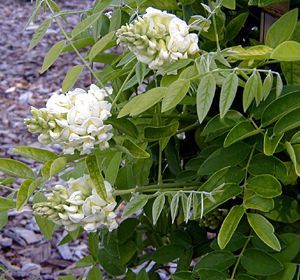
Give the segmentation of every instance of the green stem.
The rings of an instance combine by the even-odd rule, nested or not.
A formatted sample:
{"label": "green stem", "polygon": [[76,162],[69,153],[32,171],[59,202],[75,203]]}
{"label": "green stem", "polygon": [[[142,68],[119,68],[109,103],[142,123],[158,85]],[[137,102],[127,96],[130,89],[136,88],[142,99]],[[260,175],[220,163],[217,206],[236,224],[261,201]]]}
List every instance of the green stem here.
{"label": "green stem", "polygon": [[161,185],[162,183],[162,148],[161,141],[158,141],[159,149],[159,157],[158,161],[159,159],[158,166],[158,185]]}
{"label": "green stem", "polygon": [[183,133],[184,132],[189,131],[197,127],[198,127],[199,123],[199,121],[196,121],[196,122],[184,128],[177,131],[177,134]]}
{"label": "green stem", "polygon": [[131,76],[135,70],[135,67],[133,67],[129,73],[121,86],[112,103],[112,107],[114,107],[119,98],[122,93],[125,86],[129,80]]}
{"label": "green stem", "polygon": [[245,250],[248,244],[251,239],[251,237],[253,236],[249,235],[240,253],[233,269],[233,270],[230,280],[231,280],[235,279],[235,275],[239,264],[242,256],[243,256]]}
{"label": "green stem", "polygon": [[246,165],[245,168],[245,178],[244,182],[243,187],[245,187],[247,183],[248,169],[250,165],[250,163],[254,154],[254,153],[256,146],[256,142],[253,146],[250,154]]}
{"label": "green stem", "polygon": [[163,192],[168,191],[187,190],[191,190],[195,187],[197,187],[198,189],[197,183],[163,183],[159,185],[159,189],[158,189],[156,184],[154,185],[143,186],[129,189],[125,190],[118,190],[114,191],[114,195],[116,196],[133,193],[138,192],[155,192],[159,191]]}
{"label": "green stem", "polygon": [[[78,50],[74,44],[72,40],[68,35],[64,29],[63,25],[57,17],[54,18],[61,32],[67,40],[72,48],[84,65],[91,73],[94,77],[99,85],[104,89],[108,97],[111,101],[113,101],[110,95],[110,94],[102,82],[98,77],[95,71],[91,68],[89,64],[83,57]],[[47,5],[53,16],[55,15],[55,13],[51,6],[51,4],[50,6],[47,0],[46,1]]]}

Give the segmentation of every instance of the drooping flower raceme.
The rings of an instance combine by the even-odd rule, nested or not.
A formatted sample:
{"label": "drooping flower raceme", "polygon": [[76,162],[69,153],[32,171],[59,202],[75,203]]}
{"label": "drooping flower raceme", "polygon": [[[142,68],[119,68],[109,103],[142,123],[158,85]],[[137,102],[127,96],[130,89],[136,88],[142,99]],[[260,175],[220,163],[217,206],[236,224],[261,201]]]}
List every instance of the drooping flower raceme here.
{"label": "drooping flower raceme", "polygon": [[[67,92],[66,94],[54,95],[47,101],[46,108],[38,109],[32,107],[31,112],[33,117],[29,119],[24,119],[28,129],[31,133],[40,133],[38,140],[43,144],[48,144],[52,143],[61,144],[64,148],[64,153],[68,154],[72,154],[77,150],[82,154],[89,154],[97,144],[102,150],[109,146],[108,141],[112,136],[111,130],[113,126],[104,124],[104,122],[110,115],[111,104],[103,99],[108,95],[104,89],[100,89],[95,85],[91,85],[88,92],[80,88]],[[107,92],[111,93],[111,88],[107,88]]]}
{"label": "drooping flower raceme", "polygon": [[88,232],[94,232],[100,228],[106,227],[111,231],[119,226],[116,220],[116,215],[114,211],[116,204],[115,200],[112,195],[112,188],[108,181],[104,181],[107,195],[106,200],[102,199],[97,193],[89,176],[85,174],[83,177],[76,179],[72,179],[68,181],[68,187],[61,185],[56,185],[52,191],[47,196],[47,201],[34,204],[33,208],[35,214],[48,218],[58,225],[62,225],[69,231],[73,231],[81,226]]}
{"label": "drooping flower raceme", "polygon": [[163,66],[170,64],[181,58],[186,58],[190,55],[194,54],[199,50],[198,45],[198,38],[197,34],[189,33],[189,28],[186,22],[171,14],[150,7],[146,9],[146,14],[136,19],[133,23],[122,26],[117,32],[118,42],[129,48],[136,56],[138,60],[149,65],[150,69],[159,70]]}

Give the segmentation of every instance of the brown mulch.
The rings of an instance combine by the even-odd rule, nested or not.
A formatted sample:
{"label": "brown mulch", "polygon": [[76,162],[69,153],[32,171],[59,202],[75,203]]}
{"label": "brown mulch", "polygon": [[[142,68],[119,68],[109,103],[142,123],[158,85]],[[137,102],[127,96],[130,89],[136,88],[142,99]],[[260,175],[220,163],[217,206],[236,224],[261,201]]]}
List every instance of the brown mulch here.
{"label": "brown mulch", "polygon": [[[30,115],[30,105],[39,108],[44,106],[47,99],[52,93],[60,90],[61,84],[67,69],[80,62],[73,53],[66,53],[45,73],[41,75],[39,72],[44,56],[52,45],[62,38],[56,25],[52,24],[42,42],[34,50],[28,51],[28,47],[33,34],[41,22],[42,18],[35,23],[31,24],[25,29],[23,29],[34,7],[34,3],[23,0],[0,0],[0,16],[1,20],[0,29],[0,148],[0,157],[4,157],[20,159],[10,149],[17,145],[27,145],[40,146],[35,135],[28,133],[22,120]],[[82,275],[85,270],[74,270],[74,263],[87,253],[86,237],[60,247],[56,247],[65,232],[57,231],[52,241],[48,241],[44,239],[38,229],[29,207],[25,207],[22,212],[13,211],[9,213],[9,222],[0,232],[0,267],[8,271],[4,279],[57,279],[58,275],[64,275],[68,273],[75,275]],[[64,1],[56,1],[64,9],[84,9],[92,5],[92,1],[72,0]],[[90,83],[90,78],[88,74],[83,74],[77,85],[83,87]],[[78,15],[67,16],[71,26],[79,21]],[[6,195],[7,191],[0,188],[0,195]],[[28,160],[24,162],[36,168],[32,162]],[[19,182],[12,186],[17,188]]]}

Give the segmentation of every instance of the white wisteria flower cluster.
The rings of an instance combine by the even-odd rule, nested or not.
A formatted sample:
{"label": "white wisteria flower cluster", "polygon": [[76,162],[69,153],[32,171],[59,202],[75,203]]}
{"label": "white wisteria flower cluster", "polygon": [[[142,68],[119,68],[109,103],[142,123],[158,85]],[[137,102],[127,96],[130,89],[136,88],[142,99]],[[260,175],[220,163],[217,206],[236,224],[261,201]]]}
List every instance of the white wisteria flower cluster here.
{"label": "white wisteria flower cluster", "polygon": [[194,54],[199,50],[198,45],[198,38],[197,34],[189,33],[189,28],[185,21],[182,20],[172,14],[156,9],[150,7],[146,9],[146,14],[136,19],[133,23],[122,26],[117,32],[118,42],[129,48],[136,56],[140,62],[148,64],[151,69],[160,71],[161,67],[172,63],[179,59],[186,58],[190,55]]}
{"label": "white wisteria flower cluster", "polygon": [[53,221],[55,224],[64,226],[67,231],[73,231],[82,226],[87,232],[94,232],[100,228],[107,227],[111,231],[118,227],[114,210],[117,204],[112,194],[113,190],[109,182],[105,181],[104,180],[107,196],[105,200],[98,195],[90,178],[87,174],[77,179],[72,179],[68,181],[68,187],[61,185],[56,185],[52,191],[47,194],[47,201],[34,204],[33,209],[35,214],[42,216]]}
{"label": "white wisteria flower cluster", "polygon": [[28,129],[31,133],[40,133],[38,140],[43,144],[59,144],[63,146],[65,154],[74,154],[75,151],[79,151],[82,154],[90,154],[96,145],[102,149],[109,148],[108,141],[112,138],[113,134],[111,133],[112,125],[105,125],[104,121],[111,116],[111,104],[107,101],[105,101],[105,97],[112,92],[112,88],[100,89],[92,84],[87,92],[83,89],[78,88],[65,94],[55,94],[50,97],[46,104],[46,108],[37,109],[33,107],[31,108],[32,118],[24,119]]}

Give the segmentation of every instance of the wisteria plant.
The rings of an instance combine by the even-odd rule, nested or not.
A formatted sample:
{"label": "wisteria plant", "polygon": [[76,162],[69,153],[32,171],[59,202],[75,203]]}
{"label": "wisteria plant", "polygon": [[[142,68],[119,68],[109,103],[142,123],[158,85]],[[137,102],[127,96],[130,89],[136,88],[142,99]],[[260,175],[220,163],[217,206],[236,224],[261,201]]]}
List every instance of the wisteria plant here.
{"label": "wisteria plant", "polygon": [[[53,231],[62,227],[68,233],[58,246],[77,238],[84,232],[88,233],[89,255],[78,261],[77,266],[87,268],[81,279],[123,279],[224,280],[228,279],[245,280],[261,279],[274,280],[300,280],[300,199],[298,181],[300,170],[300,27],[297,4],[266,29],[260,22],[261,8],[279,1],[267,0],[253,1],[217,0],[213,1],[179,0],[98,0],[87,10],[64,11],[52,0],[37,0],[30,22],[46,17],[34,34],[29,48],[34,48],[42,39],[51,24],[56,24],[64,38],[53,46],[46,55],[40,73],[47,71],[61,54],[72,51],[77,54],[82,63],[69,69],[63,82],[61,93],[52,95],[43,108],[31,108],[32,116],[24,121],[29,131],[37,135],[39,141],[45,148],[18,146],[13,149],[15,153],[41,163],[41,168],[36,172],[19,160],[0,158],[0,170],[3,174],[0,184],[11,192],[7,197],[0,197],[0,224],[4,227],[8,211],[15,208],[20,211],[26,203],[31,207],[44,238],[51,238]],[[84,69],[90,71],[93,82],[88,89],[73,87]],[[69,14],[80,14],[81,22],[69,31],[68,18]],[[19,190],[9,187],[15,178],[23,178]],[[61,147],[61,153],[53,152],[53,144]],[[59,279],[76,279],[69,275]],[[53,187],[52,180],[60,181]]]}

